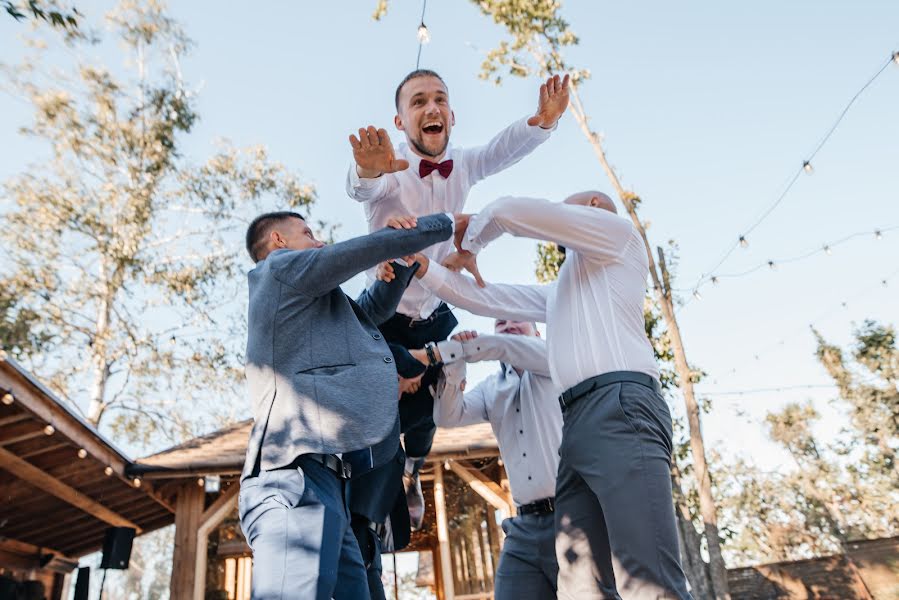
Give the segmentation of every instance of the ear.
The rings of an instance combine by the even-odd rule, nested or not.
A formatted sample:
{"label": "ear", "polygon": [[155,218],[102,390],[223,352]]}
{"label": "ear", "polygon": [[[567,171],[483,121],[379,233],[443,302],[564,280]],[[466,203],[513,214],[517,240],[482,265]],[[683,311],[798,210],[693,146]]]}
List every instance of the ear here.
{"label": "ear", "polygon": [[280,233],[276,230],[272,230],[269,235],[269,241],[273,244],[275,248],[283,248],[287,246],[286,241]]}
{"label": "ear", "polygon": [[401,131],[404,131],[404,126],[401,118],[397,113],[394,118],[394,122],[397,129]]}
{"label": "ear", "polygon": [[597,196],[593,196],[590,198],[589,205],[591,207],[601,207],[601,199]]}
{"label": "ear", "polygon": [[540,337],[541,337],[540,331],[535,329],[535,336],[539,338]]}
{"label": "ear", "polygon": [[454,126],[455,126],[455,116],[453,111],[451,109],[451,125]]}

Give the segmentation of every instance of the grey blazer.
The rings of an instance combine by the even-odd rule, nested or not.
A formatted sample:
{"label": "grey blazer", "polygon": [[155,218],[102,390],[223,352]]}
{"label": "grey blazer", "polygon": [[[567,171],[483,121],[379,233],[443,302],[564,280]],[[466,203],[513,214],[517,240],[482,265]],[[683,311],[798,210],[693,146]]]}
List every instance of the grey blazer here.
{"label": "grey blazer", "polygon": [[355,303],[338,287],[349,278],[384,261],[411,254],[452,236],[452,220],[443,213],[419,218],[417,228],[407,230],[386,228],[357,238],[316,249],[298,251],[276,250],[249,272],[249,300],[246,372],[254,419],[242,478],[288,465],[305,453],[345,453],[370,447],[386,439],[396,428],[399,395],[396,368],[389,348],[376,326],[393,314],[411,275],[411,270],[389,284],[365,291]]}

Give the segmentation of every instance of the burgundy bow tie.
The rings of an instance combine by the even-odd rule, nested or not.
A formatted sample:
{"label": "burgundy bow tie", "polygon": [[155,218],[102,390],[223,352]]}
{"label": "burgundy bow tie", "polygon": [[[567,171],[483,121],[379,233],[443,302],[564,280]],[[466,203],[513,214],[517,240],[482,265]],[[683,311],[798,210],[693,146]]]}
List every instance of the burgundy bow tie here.
{"label": "burgundy bow tie", "polygon": [[419,171],[420,177],[424,178],[436,169],[443,178],[448,178],[452,171],[453,167],[453,160],[447,160],[440,163],[436,163],[422,158],[419,165]]}

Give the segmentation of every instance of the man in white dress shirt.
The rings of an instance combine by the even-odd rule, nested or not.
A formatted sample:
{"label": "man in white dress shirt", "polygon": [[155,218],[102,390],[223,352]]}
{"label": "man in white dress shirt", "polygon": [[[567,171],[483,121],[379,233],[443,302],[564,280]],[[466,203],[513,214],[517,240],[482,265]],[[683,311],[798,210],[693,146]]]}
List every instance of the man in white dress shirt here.
{"label": "man in white dress shirt", "polygon": [[[533,115],[516,120],[483,146],[464,149],[450,145],[450,134],[455,123],[447,86],[438,74],[429,70],[416,70],[405,77],[395,92],[395,126],[405,134],[405,142],[395,150],[386,131],[369,126],[350,136],[354,159],[347,176],[346,188],[349,196],[363,204],[370,232],[383,228],[389,218],[399,215],[424,215],[436,212],[462,213],[470,188],[479,181],[513,165],[530,153],[548,138],[568,105],[568,78],[551,77],[540,88],[537,112]],[[413,281],[400,302],[396,315],[380,327],[386,341],[411,349],[421,348],[427,343],[446,339],[458,323],[450,309],[431,293]],[[435,430],[432,414],[433,404],[430,388],[436,382],[439,370],[428,369],[416,394],[404,394],[400,402],[400,414],[407,458],[406,486],[413,526],[420,525],[424,509],[417,472],[430,450]],[[445,260],[453,251],[452,241],[427,249],[427,257],[438,262]],[[369,270],[369,281],[374,280],[374,270]]]}
{"label": "man in white dress shirt", "polygon": [[470,219],[465,232],[455,231],[461,251],[477,252],[504,233],[554,242],[568,249],[557,280],[548,286],[490,284],[482,289],[471,279],[432,263],[419,281],[447,302],[483,316],[548,323],[547,349],[551,376],[562,392],[563,431],[556,494],[556,552],[559,563],[558,594],[560,598],[691,599],[680,563],[670,479],[672,421],[658,382],[658,371],[644,325],[643,306],[648,268],[645,244],[630,221],[618,216],[611,198],[599,192],[585,192],[568,197],[563,203],[527,198],[501,198]]}
{"label": "man in white dress shirt", "polygon": [[[434,352],[436,360],[445,363],[434,401],[434,420],[439,427],[458,427],[486,421],[491,424],[505,466],[518,515],[502,522],[506,536],[495,578],[495,596],[496,600],[555,599],[558,568],[554,548],[554,500],[562,427],[562,417],[558,402],[559,390],[550,377],[545,345],[532,321],[496,320],[495,335],[478,335],[473,332],[463,332],[437,344]],[[463,394],[467,362],[500,360],[500,370]]]}

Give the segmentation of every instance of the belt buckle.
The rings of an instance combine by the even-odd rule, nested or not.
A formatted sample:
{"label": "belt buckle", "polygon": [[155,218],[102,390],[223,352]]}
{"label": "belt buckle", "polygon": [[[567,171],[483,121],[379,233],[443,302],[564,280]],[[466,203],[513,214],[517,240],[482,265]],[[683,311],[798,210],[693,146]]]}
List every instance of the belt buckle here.
{"label": "belt buckle", "polygon": [[345,479],[351,479],[351,471],[352,471],[350,463],[347,462],[340,459],[338,464],[340,468],[340,475]]}

